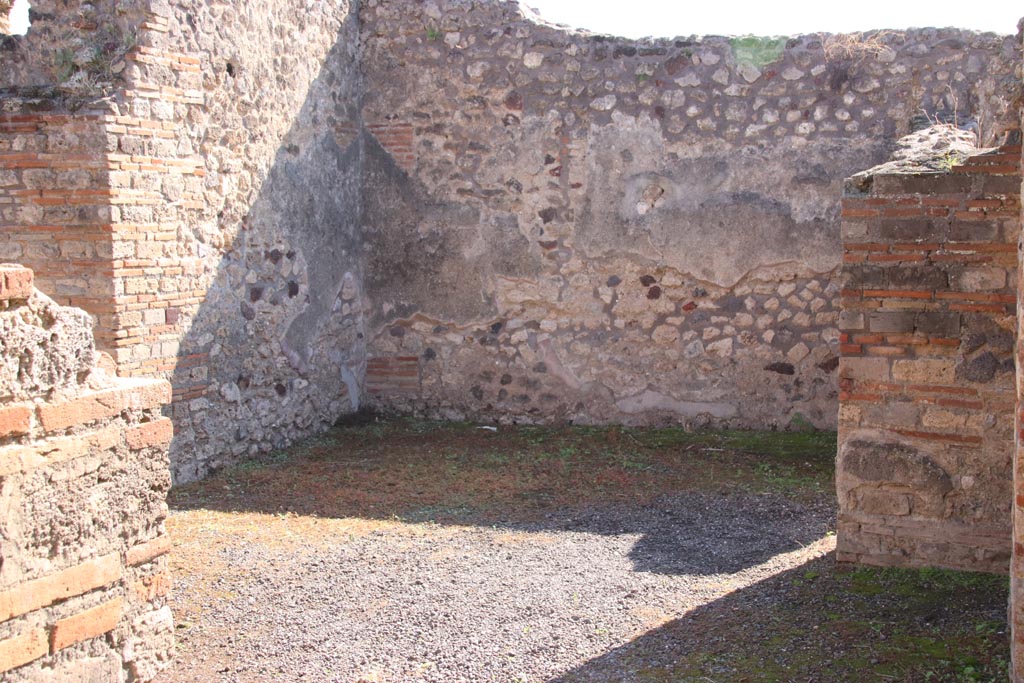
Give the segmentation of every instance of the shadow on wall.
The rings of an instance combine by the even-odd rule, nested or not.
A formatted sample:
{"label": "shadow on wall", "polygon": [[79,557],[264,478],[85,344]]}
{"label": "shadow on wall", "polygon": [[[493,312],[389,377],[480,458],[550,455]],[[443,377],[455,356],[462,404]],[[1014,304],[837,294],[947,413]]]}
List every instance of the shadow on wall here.
{"label": "shadow on wall", "polygon": [[[183,336],[173,377],[175,437],[171,448],[172,470],[178,483],[202,477],[243,456],[268,451],[330,426],[341,414],[358,408],[365,358],[361,296],[362,284],[359,187],[363,145],[357,121],[359,108],[352,48],[357,21],[353,10],[347,19],[291,126],[282,139],[256,198],[246,210],[227,203],[216,218],[213,239],[199,226],[192,226],[196,277],[210,279],[204,299],[191,320],[182,321]],[[208,173],[221,187],[242,182],[237,171],[250,160],[238,154],[235,159],[217,159],[215,154],[207,157]],[[198,145],[231,147],[235,132],[218,120]],[[232,232],[235,237],[218,251],[211,243]],[[242,134],[258,138],[265,133],[248,129]],[[230,77],[243,67],[228,63]]]}

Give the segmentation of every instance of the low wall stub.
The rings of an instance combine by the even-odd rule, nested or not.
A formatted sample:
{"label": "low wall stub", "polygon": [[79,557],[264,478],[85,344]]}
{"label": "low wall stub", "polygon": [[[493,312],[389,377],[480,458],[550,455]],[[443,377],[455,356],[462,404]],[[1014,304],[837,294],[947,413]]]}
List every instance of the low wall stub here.
{"label": "low wall stub", "polygon": [[172,435],[171,421],[160,414],[171,398],[170,384],[163,380],[117,378],[110,358],[93,350],[92,319],[82,310],[60,306],[34,289],[31,269],[0,264],[0,507],[5,511],[0,520],[0,676],[6,681],[149,681],[169,663],[173,650],[173,624],[166,598],[171,583],[167,572],[166,497],[170,484],[167,449]]}

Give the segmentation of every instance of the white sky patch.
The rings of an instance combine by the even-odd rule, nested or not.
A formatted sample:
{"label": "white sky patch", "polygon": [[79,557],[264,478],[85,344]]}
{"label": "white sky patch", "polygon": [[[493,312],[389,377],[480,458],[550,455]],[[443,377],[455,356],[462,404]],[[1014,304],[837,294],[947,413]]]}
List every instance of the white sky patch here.
{"label": "white sky patch", "polygon": [[1015,35],[1018,20],[1024,16],[1024,5],[1018,0],[984,0],[974,4],[944,0],[860,0],[852,11],[850,4],[824,0],[791,0],[781,3],[748,0],[709,2],[689,2],[679,0],[519,0],[523,5],[537,9],[543,19],[601,33],[631,38],[648,36],[669,37],[700,35],[736,35],[785,36],[823,32],[835,33],[885,29],[903,29],[915,27],[953,27]]}
{"label": "white sky patch", "polygon": [[30,4],[28,0],[15,0],[10,16],[12,34],[19,35],[24,35],[27,31],[29,27],[29,12]]}

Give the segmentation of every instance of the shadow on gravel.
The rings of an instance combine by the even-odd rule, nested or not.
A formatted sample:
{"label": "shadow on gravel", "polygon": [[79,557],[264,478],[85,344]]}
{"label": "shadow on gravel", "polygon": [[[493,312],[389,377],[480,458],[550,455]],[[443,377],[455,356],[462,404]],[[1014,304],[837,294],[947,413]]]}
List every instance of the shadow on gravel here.
{"label": "shadow on gravel", "polygon": [[638,537],[629,555],[637,571],[702,576],[737,572],[820,540],[835,525],[831,486],[834,434],[813,433],[806,435],[729,432],[694,434],[676,430],[564,427],[502,427],[496,432],[475,426],[401,420],[339,427],[324,437],[264,460],[229,469],[207,480],[173,489],[171,509],[294,515],[319,519],[359,519],[466,526],[478,525],[533,532],[555,531]]}
{"label": "shadow on gravel", "polygon": [[1004,577],[938,570],[905,570],[836,567],[833,552],[713,601],[600,656],[547,683],[582,683],[586,681],[630,681],[638,683],[828,682],[871,681],[980,683],[1002,681],[1007,678],[1006,582]]}
{"label": "shadow on gravel", "polygon": [[373,682],[489,680],[523,683],[707,683],[896,681],[906,683],[986,683],[1007,679],[1006,578],[957,572],[836,568],[830,549],[835,515],[833,487],[834,433],[687,433],[677,429],[499,427],[396,420],[340,427],[321,438],[172,491],[178,616],[194,623],[179,624],[183,657],[162,683],[202,680],[248,683],[295,679],[299,668],[308,680]]}

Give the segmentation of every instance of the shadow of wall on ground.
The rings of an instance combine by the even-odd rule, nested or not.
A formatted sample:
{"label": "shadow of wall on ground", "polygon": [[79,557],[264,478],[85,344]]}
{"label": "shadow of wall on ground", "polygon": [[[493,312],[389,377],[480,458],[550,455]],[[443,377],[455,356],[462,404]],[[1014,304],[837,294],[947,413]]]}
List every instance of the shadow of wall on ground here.
{"label": "shadow of wall on ground", "polygon": [[[828,485],[818,483],[804,490],[766,489],[751,474],[735,476],[737,467],[754,473],[759,455],[716,453],[702,454],[681,448],[662,459],[632,463],[627,449],[612,456],[559,441],[560,436],[545,436],[554,454],[523,455],[531,436],[520,442],[521,432],[489,432],[472,427],[442,429],[379,437],[373,425],[343,429],[279,454],[227,470],[209,480],[175,488],[171,496],[171,509],[248,513],[270,516],[293,515],[312,520],[345,519],[501,528],[531,533],[558,532],[634,537],[628,556],[637,572],[701,576],[733,573],[757,566],[782,553],[794,552],[824,537],[835,525],[835,511]],[[831,453],[820,453],[817,478],[829,478]],[[558,457],[573,448],[572,463]]]}
{"label": "shadow of wall on ground", "polygon": [[[580,683],[587,681],[689,682],[704,681],[814,681],[889,680],[907,683],[932,680],[1000,680],[1006,665],[1006,592],[999,577],[916,573],[908,570],[836,569],[833,551],[687,612],[684,617],[661,624],[631,641],[547,683]],[[977,621],[964,620],[965,613]]]}

